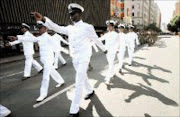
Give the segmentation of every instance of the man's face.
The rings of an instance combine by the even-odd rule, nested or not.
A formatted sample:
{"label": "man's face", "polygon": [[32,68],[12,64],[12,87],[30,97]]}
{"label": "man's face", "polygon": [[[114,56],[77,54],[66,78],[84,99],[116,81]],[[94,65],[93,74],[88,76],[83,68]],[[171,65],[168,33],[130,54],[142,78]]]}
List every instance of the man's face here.
{"label": "man's face", "polygon": [[44,34],[43,33],[47,32],[47,28],[43,26],[44,27],[40,27],[39,30],[40,35]]}
{"label": "man's face", "polygon": [[24,33],[28,30],[27,29],[23,27],[22,29],[21,27],[21,32]]}
{"label": "man's face", "polygon": [[128,30],[131,32],[134,30],[131,28]]}
{"label": "man's face", "polygon": [[74,13],[70,13],[70,19],[74,22],[78,22],[80,19],[80,13],[76,12],[72,12]]}
{"label": "man's face", "polygon": [[114,28],[110,23],[107,27],[109,31],[112,31]]}
{"label": "man's face", "polygon": [[119,32],[124,32],[124,28],[119,28]]}

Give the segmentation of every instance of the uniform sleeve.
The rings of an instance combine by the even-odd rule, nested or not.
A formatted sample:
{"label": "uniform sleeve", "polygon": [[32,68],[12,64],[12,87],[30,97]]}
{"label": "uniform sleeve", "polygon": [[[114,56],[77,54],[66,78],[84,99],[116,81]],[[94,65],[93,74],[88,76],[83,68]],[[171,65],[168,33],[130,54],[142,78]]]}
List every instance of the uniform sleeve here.
{"label": "uniform sleeve", "polygon": [[68,45],[70,44],[62,37],[63,36],[58,35],[59,39],[64,43]]}
{"label": "uniform sleeve", "polygon": [[8,43],[12,46],[20,43],[22,42],[19,40],[15,40],[17,41],[10,42]]}
{"label": "uniform sleeve", "polygon": [[121,39],[120,35],[118,35],[117,40],[117,51],[119,51],[120,45],[120,39]]}
{"label": "uniform sleeve", "polygon": [[89,29],[89,35],[88,35],[90,39],[92,39],[95,44],[104,51],[106,51],[106,49],[102,42],[101,41],[98,37],[93,26],[90,26]]}
{"label": "uniform sleeve", "polygon": [[28,35],[28,36],[19,35],[17,36],[19,41],[32,42],[38,42],[38,38],[37,37]]}
{"label": "uniform sleeve", "polygon": [[135,37],[136,45],[140,45],[139,38],[138,40],[138,36],[135,32]]}
{"label": "uniform sleeve", "polygon": [[61,34],[69,35],[68,34],[68,27],[60,26],[59,25],[55,23],[51,20],[49,18],[45,17],[46,21],[44,24],[45,26],[51,30],[52,30]]}

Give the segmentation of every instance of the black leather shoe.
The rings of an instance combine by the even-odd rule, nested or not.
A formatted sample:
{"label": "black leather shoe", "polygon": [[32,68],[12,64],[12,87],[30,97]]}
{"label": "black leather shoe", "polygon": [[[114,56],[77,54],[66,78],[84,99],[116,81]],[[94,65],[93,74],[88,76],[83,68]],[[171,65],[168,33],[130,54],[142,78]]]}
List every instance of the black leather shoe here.
{"label": "black leather shoe", "polygon": [[128,64],[128,66],[132,66],[132,64]]}
{"label": "black leather shoe", "polygon": [[122,69],[121,70],[120,68],[119,73],[122,74]]}
{"label": "black leather shoe", "polygon": [[43,69],[42,69],[37,73],[43,73]]}
{"label": "black leather shoe", "polygon": [[62,64],[62,66],[66,66],[68,64],[66,63],[64,64]]}
{"label": "black leather shoe", "polygon": [[69,114],[69,117],[79,117],[79,112],[75,114]]}
{"label": "black leather shoe", "polygon": [[22,80],[26,80],[30,78],[31,77],[23,77]]}
{"label": "black leather shoe", "polygon": [[93,96],[95,92],[93,89],[93,92],[90,94],[86,95],[84,99],[87,100]]}

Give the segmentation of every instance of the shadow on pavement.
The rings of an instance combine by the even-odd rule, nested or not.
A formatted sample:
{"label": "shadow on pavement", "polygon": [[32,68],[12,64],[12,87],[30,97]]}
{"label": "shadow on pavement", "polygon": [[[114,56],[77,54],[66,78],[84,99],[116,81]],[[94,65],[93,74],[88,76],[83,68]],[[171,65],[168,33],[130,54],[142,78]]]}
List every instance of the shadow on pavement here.
{"label": "shadow on pavement", "polygon": [[147,117],[152,117],[150,115],[145,113],[144,116]]}
{"label": "shadow on pavement", "polygon": [[100,117],[113,117],[109,111],[107,110],[106,109],[102,103],[101,102],[97,95],[96,94],[89,100],[91,100],[87,108],[86,107],[86,111],[82,111],[81,116],[84,117],[93,117],[93,108],[97,109],[96,110],[96,111]]}
{"label": "shadow on pavement", "polygon": [[174,101],[166,97],[160,93],[153,89],[142,84],[138,83],[139,85],[140,86],[136,85],[130,84],[127,82],[121,79],[122,78],[114,77],[116,78],[112,79],[113,85],[111,85],[107,88],[110,90],[112,89],[110,88],[120,88],[134,91],[126,100],[125,98],[125,102],[129,103],[134,99],[138,97],[143,95],[156,98],[164,104],[171,106],[178,106],[178,104]]}
{"label": "shadow on pavement", "polygon": [[124,74],[132,74],[137,76],[142,77],[143,80],[150,86],[151,86],[151,82],[150,84],[149,79],[158,81],[162,83],[169,83],[169,81],[165,80],[162,78],[160,78],[152,74],[152,70],[156,70],[154,69],[159,70],[160,70],[164,72],[171,73],[172,73],[171,71],[160,67],[156,65],[151,66],[136,62],[137,61],[133,61],[132,66],[133,67],[142,67],[147,68],[148,71],[147,74],[145,74],[138,72],[132,70],[126,67],[123,68],[128,72],[124,72]]}
{"label": "shadow on pavement", "polygon": [[149,47],[153,47],[166,48],[167,47],[166,43],[163,41],[158,40],[156,43]]}

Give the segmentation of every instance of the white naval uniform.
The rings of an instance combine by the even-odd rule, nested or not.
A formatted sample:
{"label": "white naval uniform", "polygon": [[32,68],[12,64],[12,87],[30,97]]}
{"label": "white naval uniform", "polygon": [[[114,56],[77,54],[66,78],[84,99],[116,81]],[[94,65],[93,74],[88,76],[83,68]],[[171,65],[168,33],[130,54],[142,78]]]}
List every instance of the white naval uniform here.
{"label": "white naval uniform", "polygon": [[61,41],[66,44],[68,45],[68,42],[61,37],[61,36],[56,33],[51,37],[53,37],[54,45],[53,44],[54,50],[54,55],[55,53],[54,62],[54,66],[56,70],[58,67],[58,60],[59,60],[63,63],[61,64],[66,64],[66,62],[64,58],[62,57],[61,52],[61,47],[62,49],[61,45]]}
{"label": "white naval uniform", "polygon": [[[24,77],[30,77],[31,73],[31,70],[32,64],[33,66],[38,72],[42,70],[42,66],[35,60],[33,59],[34,49],[33,44],[34,46],[33,42],[29,42],[17,40],[16,41],[10,42],[11,47],[12,46],[17,44],[22,43],[23,47],[24,54],[25,58],[25,64],[24,73]],[[29,31],[26,31],[23,36],[31,38],[35,38],[34,37]]]}
{"label": "white naval uniform", "polygon": [[118,49],[119,53],[118,54],[119,65],[118,66],[119,69],[122,69],[123,61],[126,49],[126,43],[127,35],[125,33],[121,32],[119,34],[119,38]]}
{"label": "white naval uniform", "polygon": [[40,48],[40,59],[43,64],[43,79],[41,85],[40,92],[40,96],[45,97],[47,96],[49,84],[50,76],[59,84],[65,83],[64,82],[64,81],[60,74],[57,72],[53,66],[54,57],[53,52],[53,47],[52,47],[54,44],[52,40],[52,38],[47,32],[38,37],[36,37],[29,39],[23,39],[23,37],[19,37],[19,40],[24,40],[32,42],[38,42],[38,44]]}
{"label": "white naval uniform", "polygon": [[119,41],[119,36],[117,32],[113,31],[109,32],[111,31],[108,32],[101,37],[100,36],[101,41],[105,40],[105,46],[108,51],[107,55],[106,55],[109,66],[108,71],[106,75],[106,76],[105,80],[108,81],[110,81],[110,78],[114,76],[115,73],[114,68],[114,60],[116,55],[118,43]]}
{"label": "white naval uniform", "polygon": [[92,93],[93,89],[89,83],[87,73],[88,66],[90,61],[90,58],[92,54],[92,50],[91,39],[94,42],[104,51],[106,50],[103,45],[101,41],[97,38],[99,37],[97,36],[93,26],[89,24],[85,23],[81,20],[73,25],[65,26],[60,26],[56,24],[46,17],[45,16],[46,19],[45,26],[54,31],[59,33],[62,34],[68,35],[69,39],[70,50],[71,50],[73,60],[73,64],[76,71],[75,88],[75,93],[70,109],[70,113],[72,114],[76,114],[79,110],[80,103],[82,94],[82,89],[84,85],[86,89],[86,93],[88,94]]}
{"label": "white naval uniform", "polygon": [[138,35],[134,32],[130,32],[128,33],[127,34],[127,44],[129,59],[128,60],[128,64],[130,64],[131,66],[133,57],[135,45],[135,42],[137,46],[138,45],[140,44],[138,39]]}

